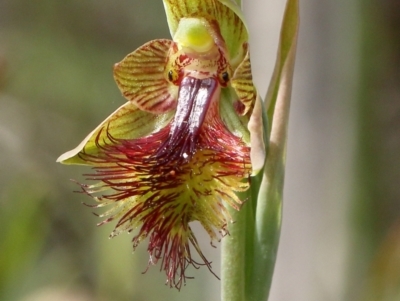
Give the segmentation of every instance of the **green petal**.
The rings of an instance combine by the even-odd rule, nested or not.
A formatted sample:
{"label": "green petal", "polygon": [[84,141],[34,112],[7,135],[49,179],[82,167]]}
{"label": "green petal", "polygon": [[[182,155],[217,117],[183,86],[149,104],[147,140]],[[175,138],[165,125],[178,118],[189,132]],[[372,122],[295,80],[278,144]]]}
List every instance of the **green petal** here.
{"label": "green petal", "polygon": [[86,154],[95,155],[102,151],[98,148],[108,143],[111,143],[108,135],[112,136],[113,138],[134,139],[142,137],[158,131],[165,126],[171,119],[173,115],[173,111],[165,114],[156,115],[148,112],[142,111],[131,102],[127,102],[113,113],[94,130],[74,149],[62,154],[56,161],[65,164],[74,164],[91,165],[91,162],[88,162],[82,159],[79,154],[84,152]]}
{"label": "green petal", "polygon": [[177,103],[177,99],[178,87],[170,83],[167,79],[167,75],[165,69],[167,59],[172,41],[161,39],[151,41],[145,44],[127,56],[120,62],[114,65],[114,77],[117,84],[122,93],[126,98],[134,103],[142,110],[155,113],[162,113],[174,109]]}
{"label": "green petal", "polygon": [[242,60],[244,55],[243,45],[248,41],[248,34],[243,15],[240,9],[235,3],[230,0],[163,0],[170,32],[173,38],[178,28],[179,21],[183,18],[191,17],[192,18],[199,17],[208,20],[209,22],[216,21],[220,28],[221,34],[225,41],[229,53],[231,65],[235,68]]}

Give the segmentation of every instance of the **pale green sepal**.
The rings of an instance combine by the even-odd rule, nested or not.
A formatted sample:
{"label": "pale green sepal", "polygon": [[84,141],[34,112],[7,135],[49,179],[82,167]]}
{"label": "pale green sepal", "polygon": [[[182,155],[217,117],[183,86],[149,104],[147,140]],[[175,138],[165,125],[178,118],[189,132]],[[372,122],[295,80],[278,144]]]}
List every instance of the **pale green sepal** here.
{"label": "pale green sepal", "polygon": [[251,148],[250,155],[252,166],[252,176],[257,175],[259,171],[263,168],[265,161],[268,141],[263,138],[269,139],[267,138],[268,132],[267,125],[268,127],[267,117],[264,113],[264,108],[263,103],[259,95],[258,95],[247,127],[250,133],[250,142]]}
{"label": "pale green sepal", "polygon": [[101,150],[98,148],[110,142],[108,135],[118,139],[134,139],[146,136],[163,128],[172,118],[174,112],[170,112],[163,114],[154,114],[140,110],[131,102],[127,102],[119,108],[113,113],[94,130],[75,148],[61,155],[56,161],[65,164],[70,164],[91,165],[91,162],[84,161],[78,154],[84,151],[85,154],[94,155],[98,154]]}
{"label": "pale green sepal", "polygon": [[232,67],[236,67],[232,62],[239,62],[244,55],[243,46],[248,40],[248,31],[244,21],[243,15],[236,3],[230,0],[163,0],[167,18],[167,20],[171,35],[173,38],[177,30],[179,23],[182,18],[203,18],[212,23],[212,21],[216,21],[229,53]]}
{"label": "pale green sepal", "polygon": [[242,10],[240,6],[241,5],[238,5],[236,1],[232,0],[220,0],[218,1],[225,5],[233,11],[240,19],[245,27],[247,32],[248,32],[248,27]]}

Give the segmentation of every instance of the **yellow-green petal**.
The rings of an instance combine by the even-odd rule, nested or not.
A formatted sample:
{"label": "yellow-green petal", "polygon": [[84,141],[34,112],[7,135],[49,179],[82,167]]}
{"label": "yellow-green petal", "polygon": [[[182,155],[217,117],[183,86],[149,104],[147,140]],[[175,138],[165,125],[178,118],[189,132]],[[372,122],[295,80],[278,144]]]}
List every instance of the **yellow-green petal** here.
{"label": "yellow-green petal", "polygon": [[138,108],[131,102],[127,102],[113,113],[95,129],[75,148],[61,155],[56,161],[65,164],[72,164],[91,165],[95,163],[83,160],[79,154],[96,155],[101,151],[100,148],[105,145],[111,143],[110,137],[117,139],[134,139],[142,137],[158,131],[165,126],[172,118],[173,112],[158,115],[143,111]]}

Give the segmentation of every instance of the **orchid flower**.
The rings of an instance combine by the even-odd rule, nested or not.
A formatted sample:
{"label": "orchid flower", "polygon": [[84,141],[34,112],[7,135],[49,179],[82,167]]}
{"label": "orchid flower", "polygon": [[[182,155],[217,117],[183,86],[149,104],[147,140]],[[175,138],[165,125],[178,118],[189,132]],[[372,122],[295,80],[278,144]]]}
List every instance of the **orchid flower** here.
{"label": "orchid flower", "polygon": [[[172,40],[160,39],[151,41],[138,48],[114,66],[114,78],[121,92],[127,101],[96,128],[74,149],[60,156],[57,161],[66,164],[80,164],[92,166],[95,170],[87,178],[96,182],[90,185],[82,184],[82,190],[97,201],[96,208],[110,206],[109,210],[99,215],[106,219],[99,224],[117,221],[111,238],[124,231],[134,231],[133,248],[137,247],[143,239],[148,238],[149,266],[161,261],[161,269],[165,271],[168,283],[179,289],[187,277],[185,273],[188,266],[206,265],[211,271],[211,264],[205,257],[190,226],[191,222],[198,221],[210,236],[211,242],[217,241],[227,233],[227,226],[232,220],[228,208],[239,210],[246,199],[240,199],[236,193],[248,190],[251,176],[255,175],[263,168],[265,157],[262,104],[252,81],[247,29],[240,8],[231,0],[163,0]],[[194,251],[202,261],[198,264],[191,256]]]}

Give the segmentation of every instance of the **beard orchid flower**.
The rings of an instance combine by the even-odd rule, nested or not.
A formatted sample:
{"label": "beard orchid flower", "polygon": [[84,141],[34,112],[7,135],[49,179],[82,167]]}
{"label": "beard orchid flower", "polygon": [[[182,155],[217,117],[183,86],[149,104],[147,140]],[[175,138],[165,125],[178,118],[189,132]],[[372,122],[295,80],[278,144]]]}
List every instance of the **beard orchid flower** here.
{"label": "beard orchid flower", "polygon": [[92,166],[95,170],[87,178],[96,182],[91,185],[81,185],[83,191],[93,197],[98,202],[94,207],[110,206],[109,210],[99,216],[106,218],[101,224],[116,220],[116,225],[110,237],[115,236],[124,231],[136,231],[132,242],[135,249],[143,239],[148,238],[149,265],[160,262],[170,285],[179,288],[186,279],[185,271],[189,265],[197,266],[197,262],[191,257],[194,250],[202,262],[211,269],[210,264],[202,253],[190,226],[190,222],[199,221],[213,241],[226,234],[227,223],[232,221],[226,207],[230,206],[238,210],[243,202],[235,193],[248,190],[251,176],[256,174],[263,167],[265,154],[263,138],[261,104],[252,81],[248,42],[248,33],[240,10],[231,0],[163,0],[173,40],[162,39],[150,41],[137,49],[114,66],[114,78],[123,95],[128,101],[107,118],[74,149],[60,156],[57,161],[66,164],[80,164]]}

